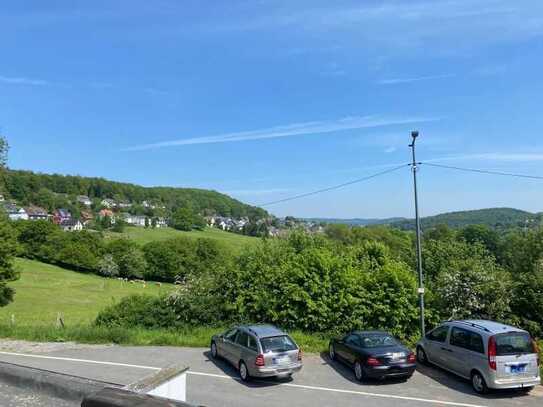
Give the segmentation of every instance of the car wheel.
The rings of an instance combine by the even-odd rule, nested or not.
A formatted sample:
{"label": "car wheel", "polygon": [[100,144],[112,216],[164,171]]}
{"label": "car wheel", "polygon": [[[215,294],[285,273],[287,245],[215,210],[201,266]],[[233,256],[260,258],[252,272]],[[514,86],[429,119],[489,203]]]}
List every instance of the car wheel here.
{"label": "car wheel", "polygon": [[360,361],[356,361],[354,367],[355,378],[359,381],[363,381],[365,378],[364,370]]}
{"label": "car wheel", "polygon": [[211,355],[213,359],[217,359],[218,358],[218,354],[216,342],[215,344],[214,340],[211,344]]}
{"label": "car wheel", "polygon": [[428,365],[429,364],[427,356],[423,348],[419,346],[418,348],[417,346],[417,361],[424,365]]}
{"label": "car wheel", "polygon": [[240,377],[242,381],[246,382],[250,380],[250,376],[246,365],[242,360],[239,364],[239,371]]}
{"label": "car wheel", "polygon": [[474,372],[471,377],[471,381],[473,389],[479,394],[484,394],[488,393],[488,388],[486,383],[482,375],[478,372]]}
{"label": "car wheel", "polygon": [[329,356],[331,360],[336,360],[336,357],[335,348],[333,344],[330,344],[329,347]]}

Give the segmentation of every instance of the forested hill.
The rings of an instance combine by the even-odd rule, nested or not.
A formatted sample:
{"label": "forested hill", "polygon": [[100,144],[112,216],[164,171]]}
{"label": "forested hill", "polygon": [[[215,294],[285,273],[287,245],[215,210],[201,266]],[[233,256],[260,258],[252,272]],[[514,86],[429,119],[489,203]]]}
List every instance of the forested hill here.
{"label": "forested hill", "polygon": [[[542,215],[511,208],[491,208],[487,209],[452,212],[429,217],[425,217],[421,219],[422,228],[426,229],[434,227],[441,224],[444,224],[452,228],[460,228],[474,224],[481,224],[486,225],[492,228],[499,229],[514,227],[521,227],[532,224],[540,221]],[[392,226],[405,230],[413,230],[415,227],[415,220],[409,219],[393,223]]]}
{"label": "forested hill", "polygon": [[189,206],[194,210],[203,214],[214,214],[239,218],[245,216],[259,218],[267,216],[267,212],[262,209],[245,204],[226,195],[215,191],[191,188],[157,187],[145,187],[133,184],[110,181],[102,178],[36,173],[30,171],[16,170],[7,170],[2,175],[4,179],[0,183],[0,193],[7,195],[5,199],[14,199],[23,205],[34,204],[47,208],[56,207],[62,207],[62,201],[72,201],[77,195],[85,195],[94,200],[109,198],[119,202],[125,202],[137,204],[147,201],[157,205],[162,205],[168,209]]}

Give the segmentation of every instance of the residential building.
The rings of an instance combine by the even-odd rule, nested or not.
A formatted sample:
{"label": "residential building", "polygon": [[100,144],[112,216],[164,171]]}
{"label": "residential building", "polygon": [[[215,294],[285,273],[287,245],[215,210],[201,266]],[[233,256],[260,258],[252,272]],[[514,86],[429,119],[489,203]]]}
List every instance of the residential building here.
{"label": "residential building", "polygon": [[28,215],[28,219],[31,220],[48,220],[49,216],[48,212],[44,209],[37,206],[30,206],[26,208],[26,211]]}
{"label": "residential building", "polygon": [[151,225],[151,221],[145,216],[137,215],[133,215],[126,213],[124,215],[123,213],[123,218],[126,223],[130,225],[143,227]]}
{"label": "residential building", "polygon": [[53,214],[53,221],[55,224],[59,224],[64,221],[66,220],[70,220],[72,217],[71,213],[66,209],[64,209],[60,208],[60,209],[55,210]]}
{"label": "residential building", "polygon": [[112,199],[106,198],[101,201],[101,205],[106,208],[110,209],[116,207],[116,201]]}
{"label": "residential building", "polygon": [[9,219],[14,221],[19,220],[28,220],[28,215],[25,209],[16,205],[12,203],[8,203],[4,205],[5,212],[7,213]]}
{"label": "residential building", "polygon": [[0,194],[0,202],[4,202],[5,200],[4,195]]}
{"label": "residential building", "polygon": [[117,202],[117,207],[123,209],[130,208],[132,207],[132,203],[128,202],[119,202],[118,204]]}
{"label": "residential building", "polygon": [[158,228],[167,227],[168,225],[166,219],[162,217],[159,217],[155,219],[155,227]]}
{"label": "residential building", "polygon": [[75,231],[79,231],[83,230],[83,225],[80,220],[72,219],[66,219],[59,224],[63,231],[68,232]]}
{"label": "residential building", "polygon": [[77,202],[85,206],[89,207],[92,205],[92,201],[91,200],[88,196],[84,195],[79,195],[77,198]]}

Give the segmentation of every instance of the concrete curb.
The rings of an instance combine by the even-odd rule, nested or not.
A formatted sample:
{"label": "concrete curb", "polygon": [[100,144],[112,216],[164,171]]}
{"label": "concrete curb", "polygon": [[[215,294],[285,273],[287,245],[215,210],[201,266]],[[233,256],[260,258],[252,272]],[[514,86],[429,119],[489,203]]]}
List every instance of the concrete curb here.
{"label": "concrete curb", "polygon": [[46,394],[50,396],[69,401],[82,401],[84,397],[99,391],[107,387],[122,387],[122,385],[111,383],[92,380],[80,377],[63,374],[41,369],[34,368],[5,362],[0,362],[0,380],[14,386]]}

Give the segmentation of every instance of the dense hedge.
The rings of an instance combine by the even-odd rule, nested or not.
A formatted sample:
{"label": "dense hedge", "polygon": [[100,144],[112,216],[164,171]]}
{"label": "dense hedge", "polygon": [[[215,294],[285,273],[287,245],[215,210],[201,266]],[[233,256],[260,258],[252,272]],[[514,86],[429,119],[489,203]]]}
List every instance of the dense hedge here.
{"label": "dense hedge", "polygon": [[19,244],[18,255],[82,272],[93,273],[111,277],[133,278],[167,282],[183,281],[188,273],[196,273],[200,270],[211,267],[216,263],[225,263],[227,254],[219,243],[210,239],[192,239],[180,237],[158,242],[151,242],[142,246],[128,239],[120,239],[106,240],[100,232],[85,231],[65,233],[56,226],[46,221],[20,221],[13,223]]}
{"label": "dense hedge", "polygon": [[[263,322],[276,324],[285,328],[324,332],[341,332],[356,328],[389,330],[402,339],[413,340],[418,334],[417,282],[415,268],[401,259],[406,249],[394,243],[389,245],[365,238],[355,242],[348,242],[296,232],[287,238],[263,240],[234,259],[218,262],[197,270],[187,272],[185,281],[174,293],[146,305],[147,299],[132,298],[103,311],[96,322],[103,325],[137,324],[149,328],[167,328],[189,325],[220,325],[243,322]],[[541,336],[543,272],[543,253],[538,242],[543,241],[543,232],[505,237],[511,242],[518,238],[524,247],[531,241],[535,247],[531,269],[512,252],[502,255],[512,264],[518,264],[519,269],[513,273],[489,251],[484,241],[485,232],[471,242],[466,241],[466,234],[456,234],[441,230],[427,235],[424,245],[426,280],[426,317],[428,329],[442,320],[453,318],[478,318],[498,320],[527,328],[536,336]],[[138,315],[154,315],[160,310],[156,318],[135,319],[132,315],[136,303]],[[394,242],[397,231],[383,241]]]}

